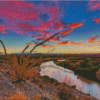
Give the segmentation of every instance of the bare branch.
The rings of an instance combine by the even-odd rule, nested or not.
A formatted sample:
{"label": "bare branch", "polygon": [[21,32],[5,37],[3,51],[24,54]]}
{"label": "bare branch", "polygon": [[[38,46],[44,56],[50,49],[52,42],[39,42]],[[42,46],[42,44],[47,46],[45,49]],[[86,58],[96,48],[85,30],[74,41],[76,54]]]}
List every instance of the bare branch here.
{"label": "bare branch", "polygon": [[55,50],[55,48],[53,48],[53,49],[48,51],[47,53],[49,53]]}
{"label": "bare branch", "polygon": [[57,35],[61,33],[59,32],[55,34],[42,42],[35,45],[31,51],[30,49],[30,55],[34,49],[38,46],[43,45],[43,44],[51,39]]}
{"label": "bare branch", "polygon": [[22,52],[22,56],[25,51],[29,46],[30,45],[27,45]]}
{"label": "bare branch", "polygon": [[55,48],[51,50],[51,52],[55,50]]}
{"label": "bare branch", "polygon": [[5,55],[7,55],[6,48],[3,42],[0,40],[1,43],[4,49]]}

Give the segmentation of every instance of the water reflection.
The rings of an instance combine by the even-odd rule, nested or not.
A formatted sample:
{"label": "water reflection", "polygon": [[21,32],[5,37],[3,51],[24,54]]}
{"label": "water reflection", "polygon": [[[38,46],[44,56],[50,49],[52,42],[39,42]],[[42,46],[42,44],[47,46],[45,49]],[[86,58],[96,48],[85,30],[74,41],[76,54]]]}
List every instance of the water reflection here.
{"label": "water reflection", "polygon": [[[66,69],[64,69],[68,71],[67,72],[60,69],[60,66],[57,66],[57,65],[52,62],[54,61],[51,61],[41,64],[40,68],[41,66],[41,73],[40,71],[41,76],[47,75],[48,76],[51,78],[54,78],[60,82],[63,82],[70,86],[75,85],[76,85],[76,89],[85,93],[89,94],[94,97],[100,100],[100,94],[99,96],[100,92],[100,84],[84,78],[80,76],[76,75],[74,75],[74,72],[70,70]],[[45,69],[44,67],[45,65]],[[54,69],[53,67],[54,65]]]}

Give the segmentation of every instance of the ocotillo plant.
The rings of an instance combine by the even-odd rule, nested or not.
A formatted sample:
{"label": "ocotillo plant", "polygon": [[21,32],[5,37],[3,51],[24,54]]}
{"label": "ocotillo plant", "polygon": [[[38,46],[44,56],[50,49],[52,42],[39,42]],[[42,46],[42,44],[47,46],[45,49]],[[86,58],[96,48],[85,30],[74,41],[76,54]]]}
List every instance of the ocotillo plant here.
{"label": "ocotillo plant", "polygon": [[[29,58],[24,57],[23,53],[20,58],[20,63],[17,56],[13,53],[13,55],[8,55],[6,51],[6,47],[5,47],[3,42],[1,40],[0,42],[1,42],[5,52],[5,56],[4,57],[6,58],[1,60],[6,64],[6,63],[10,64],[11,69],[12,69],[9,73],[11,79],[13,79],[13,81],[20,81],[25,80],[32,75],[34,74],[31,74],[35,72],[35,68],[31,68],[35,66],[36,66],[42,62],[42,58],[40,57],[39,59],[35,59],[35,58],[30,59],[30,56],[27,57]],[[29,47],[27,46],[28,47],[24,49],[22,53]]]}

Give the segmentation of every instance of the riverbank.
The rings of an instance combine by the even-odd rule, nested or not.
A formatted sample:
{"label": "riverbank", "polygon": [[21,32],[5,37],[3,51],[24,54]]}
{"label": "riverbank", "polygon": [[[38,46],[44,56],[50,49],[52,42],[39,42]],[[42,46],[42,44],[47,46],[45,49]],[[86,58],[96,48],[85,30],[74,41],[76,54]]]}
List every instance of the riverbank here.
{"label": "riverbank", "polygon": [[94,61],[89,61],[85,62],[82,60],[76,60],[73,64],[72,61],[68,60],[70,61],[54,61],[55,64],[59,66],[63,66],[61,67],[69,69],[73,71],[75,71],[73,72],[77,75],[79,75],[90,80],[100,83],[100,79],[99,81],[96,77],[96,73],[99,69],[100,67],[99,63],[98,65],[94,65],[93,62]]}
{"label": "riverbank", "polygon": [[90,94],[92,96],[98,98],[96,99],[100,99],[100,94],[99,96],[100,90],[100,84],[93,81],[87,79],[78,75],[75,75],[74,72],[68,69],[62,68],[61,66],[57,66],[56,63],[55,65],[53,61],[47,61],[49,62],[42,63],[40,66],[40,68],[43,68],[40,73],[42,77],[43,76],[45,75],[51,77],[49,78],[53,78],[57,80],[61,83],[64,83],[68,85],[68,86],[72,86],[74,85],[76,89],[87,94]]}

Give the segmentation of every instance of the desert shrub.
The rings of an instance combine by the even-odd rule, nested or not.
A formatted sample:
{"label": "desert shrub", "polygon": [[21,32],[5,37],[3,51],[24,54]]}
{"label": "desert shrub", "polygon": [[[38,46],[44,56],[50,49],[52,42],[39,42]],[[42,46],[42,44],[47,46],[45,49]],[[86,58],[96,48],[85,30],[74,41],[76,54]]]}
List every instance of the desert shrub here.
{"label": "desert shrub", "polygon": [[41,56],[39,59],[35,59],[35,58],[30,59],[30,56],[26,57],[23,56],[25,55],[21,55],[19,61],[16,55],[14,54],[12,55],[7,55],[5,60],[2,60],[6,63],[4,64],[9,63],[11,67],[11,71],[9,73],[11,79],[13,79],[13,81],[18,81],[19,82],[23,80],[25,80],[29,77],[33,75],[33,73],[35,73],[36,66],[35,68],[34,65],[35,67],[38,63],[39,65],[42,61],[42,60]]}

